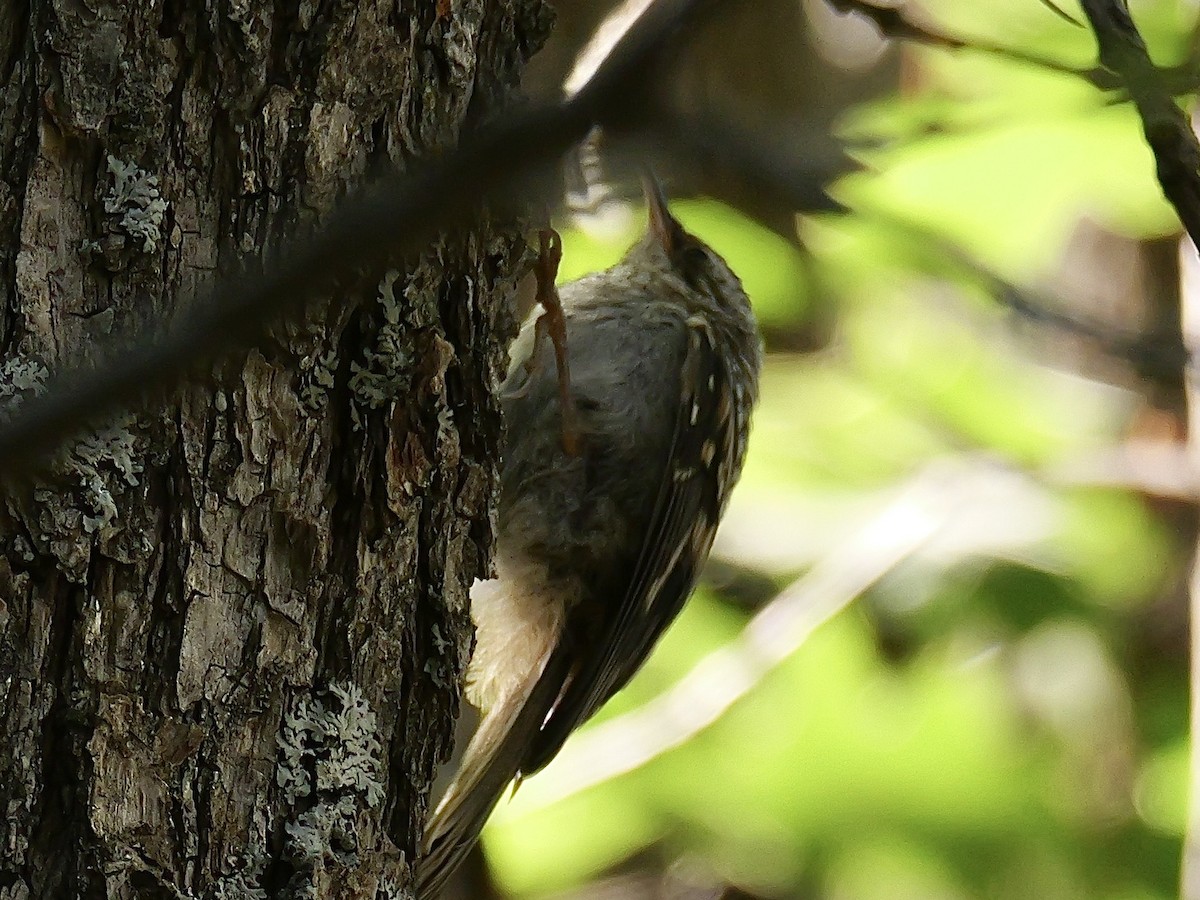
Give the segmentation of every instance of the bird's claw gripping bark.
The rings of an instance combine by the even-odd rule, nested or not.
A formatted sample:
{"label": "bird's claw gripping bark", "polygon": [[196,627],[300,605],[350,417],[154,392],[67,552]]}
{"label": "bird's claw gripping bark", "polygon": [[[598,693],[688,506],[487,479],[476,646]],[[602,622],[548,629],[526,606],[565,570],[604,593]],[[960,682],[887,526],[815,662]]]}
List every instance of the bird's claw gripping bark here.
{"label": "bird's claw gripping bark", "polygon": [[548,335],[553,345],[557,370],[559,395],[562,418],[562,443],[564,452],[573,457],[580,454],[580,436],[575,406],[571,392],[565,317],[555,282],[562,255],[561,238],[551,227],[539,231],[539,256],[534,268],[537,285],[537,300],[544,310],[535,323],[534,350],[527,365],[531,367],[535,365],[543,335]]}

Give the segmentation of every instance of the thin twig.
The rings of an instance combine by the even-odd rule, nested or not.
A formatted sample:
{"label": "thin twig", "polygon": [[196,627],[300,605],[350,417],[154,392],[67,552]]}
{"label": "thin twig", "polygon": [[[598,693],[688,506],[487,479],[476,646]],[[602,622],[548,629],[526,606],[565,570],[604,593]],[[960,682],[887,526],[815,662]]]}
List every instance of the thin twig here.
{"label": "thin twig", "polygon": [[[810,160],[712,117],[701,119],[664,108],[653,90],[657,54],[682,30],[719,5],[722,0],[661,0],[650,5],[623,35],[593,76],[568,102],[512,113],[450,154],[408,176],[389,178],[345,203],[316,236],[293,245],[267,273],[221,283],[207,295],[179,304],[185,311],[168,324],[162,337],[148,342],[138,328],[97,353],[95,367],[67,369],[51,380],[42,396],[26,398],[0,429],[0,470],[9,475],[44,460],[51,449],[84,424],[156,389],[172,388],[191,370],[260,342],[268,321],[299,315],[313,294],[422,246],[438,231],[469,221],[484,199],[521,185],[528,194],[537,176],[598,123],[620,140],[641,134],[680,155],[722,166],[756,187],[791,200],[802,210],[834,208],[822,185],[848,166],[845,157]],[[871,16],[893,35],[965,48],[967,43],[922,29],[896,12],[856,0],[829,0],[842,8],[852,8]]]}
{"label": "thin twig", "polygon": [[1060,18],[1068,23],[1081,28],[1086,27],[1078,19],[1068,13],[1051,0],[1040,0],[1041,3]]}
{"label": "thin twig", "polygon": [[587,131],[588,120],[584,109],[565,105],[559,108],[530,110],[493,129],[416,175],[387,181],[347,203],[331,217],[317,236],[295,243],[272,270],[219,284],[208,296],[181,304],[184,309],[155,341],[135,332],[111,344],[94,365],[62,371],[49,381],[43,394],[25,399],[0,431],[0,470],[7,475],[39,463],[43,455],[88,422],[120,405],[147,396],[147,387],[170,388],[198,365],[232,354],[260,340],[268,323],[285,314],[298,315],[314,292],[424,244],[442,229],[463,219],[479,206],[480,198],[547,163]]}

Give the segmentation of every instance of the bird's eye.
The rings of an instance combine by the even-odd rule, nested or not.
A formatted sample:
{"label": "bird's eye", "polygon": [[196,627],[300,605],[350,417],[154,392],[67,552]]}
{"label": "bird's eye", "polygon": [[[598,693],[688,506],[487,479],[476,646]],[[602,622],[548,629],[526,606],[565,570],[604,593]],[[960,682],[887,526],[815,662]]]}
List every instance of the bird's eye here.
{"label": "bird's eye", "polygon": [[708,259],[708,252],[703,246],[693,245],[687,247],[684,252],[682,260],[684,268],[694,270],[701,269],[707,265]]}
{"label": "bird's eye", "polygon": [[690,245],[683,250],[677,262],[677,270],[682,276],[694,289],[705,290],[705,286],[710,276],[711,267],[709,254],[704,246]]}

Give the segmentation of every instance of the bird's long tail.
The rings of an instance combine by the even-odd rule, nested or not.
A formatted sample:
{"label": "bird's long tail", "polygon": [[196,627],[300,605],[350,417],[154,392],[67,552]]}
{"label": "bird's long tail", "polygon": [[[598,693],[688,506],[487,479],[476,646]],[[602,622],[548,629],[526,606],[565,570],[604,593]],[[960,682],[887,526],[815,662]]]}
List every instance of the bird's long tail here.
{"label": "bird's long tail", "polygon": [[428,824],[417,874],[419,900],[435,900],[449,876],[456,870],[478,839],[484,824],[510,782],[521,773],[523,759],[555,702],[563,683],[565,654],[555,652],[550,654],[544,667],[498,699],[487,712],[464,753],[459,770]]}

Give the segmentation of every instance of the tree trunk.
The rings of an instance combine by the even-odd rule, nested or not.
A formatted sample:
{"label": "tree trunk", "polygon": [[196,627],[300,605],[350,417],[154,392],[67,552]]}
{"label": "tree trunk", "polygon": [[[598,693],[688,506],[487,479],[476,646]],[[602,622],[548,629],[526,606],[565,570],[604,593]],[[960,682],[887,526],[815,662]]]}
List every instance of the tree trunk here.
{"label": "tree trunk", "polygon": [[[453,236],[345,295],[315,303],[305,323],[276,327],[269,345],[217,367],[213,384],[188,386],[167,407],[130,413],[85,434],[57,456],[52,474],[7,495],[0,509],[0,898],[404,897],[435,764],[447,749],[470,638],[466,591],[487,566],[500,421],[493,395],[513,325],[510,302],[526,251],[516,222],[490,222],[469,234]],[[453,146],[460,131],[497,109],[549,28],[544,0],[203,0],[30,0],[0,4],[0,340],[0,399],[19,404],[59,362],[81,359],[114,331],[162,320],[215,275],[253,266],[285,237],[312,227],[368,170]]]}

